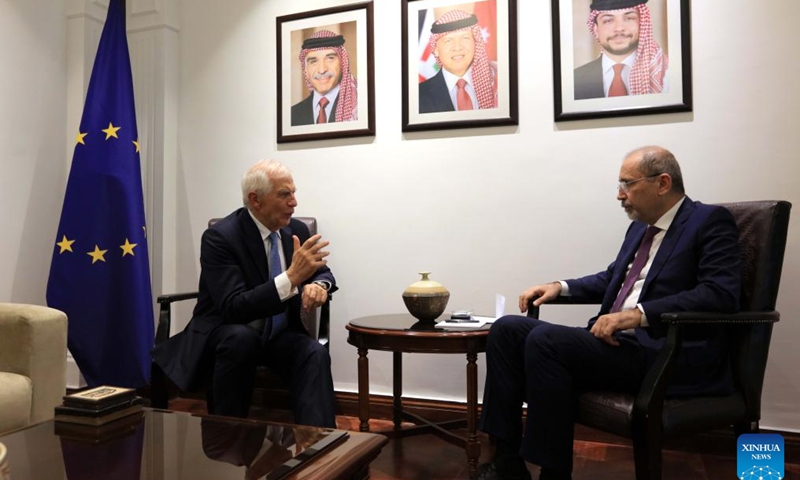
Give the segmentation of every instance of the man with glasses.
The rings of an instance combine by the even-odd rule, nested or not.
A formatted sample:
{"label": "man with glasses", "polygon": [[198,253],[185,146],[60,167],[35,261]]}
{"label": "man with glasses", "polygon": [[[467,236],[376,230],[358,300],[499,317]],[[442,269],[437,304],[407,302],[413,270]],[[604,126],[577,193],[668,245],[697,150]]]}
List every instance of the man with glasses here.
{"label": "man with glasses", "polygon": [[[536,307],[558,296],[571,296],[582,301],[601,303],[600,312],[583,327],[567,327],[517,315],[503,316],[492,325],[487,342],[487,372],[480,429],[497,439],[494,460],[480,467],[478,479],[530,479],[529,472],[540,466],[540,480],[571,478],[575,406],[580,393],[591,389],[635,393],[664,342],[666,327],[659,319],[663,312],[696,311],[737,312],[741,281],[737,226],[728,209],[696,202],[685,196],[680,166],[670,151],[659,147],[643,147],[627,155],[620,169],[617,197],[631,221],[620,251],[608,267],[597,274],[530,287],[518,297],[520,310],[526,312],[530,299]],[[729,394],[733,388],[723,328],[710,326],[687,331],[669,394]],[[522,401],[529,405],[524,430],[520,420]]]}

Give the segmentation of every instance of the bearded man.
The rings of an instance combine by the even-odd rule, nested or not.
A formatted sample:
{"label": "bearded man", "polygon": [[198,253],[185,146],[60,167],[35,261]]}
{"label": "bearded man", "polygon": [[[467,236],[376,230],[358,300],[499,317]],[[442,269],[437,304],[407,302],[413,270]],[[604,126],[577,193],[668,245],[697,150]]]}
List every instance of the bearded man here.
{"label": "bearded man", "polygon": [[593,0],[587,23],[589,29],[601,48],[601,53],[598,58],[574,70],[574,92],[575,100],[597,98],[660,93],[668,91],[668,84],[666,75],[668,64],[667,56],[653,38],[651,15],[646,4],[648,0]]}

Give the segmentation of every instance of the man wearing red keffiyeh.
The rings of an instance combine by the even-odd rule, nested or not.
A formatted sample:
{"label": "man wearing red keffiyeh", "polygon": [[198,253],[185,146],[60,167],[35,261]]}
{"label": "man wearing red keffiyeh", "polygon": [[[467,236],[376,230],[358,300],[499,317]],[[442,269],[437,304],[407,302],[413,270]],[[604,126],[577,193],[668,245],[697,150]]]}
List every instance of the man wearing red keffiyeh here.
{"label": "man wearing red keffiyeh", "polygon": [[484,41],[476,16],[460,10],[452,10],[439,17],[431,27],[430,46],[440,70],[436,75],[419,84],[419,113],[448,112],[466,110],[497,108],[497,65],[488,58]]}
{"label": "man wearing red keffiyeh", "polygon": [[291,126],[353,121],[357,120],[357,83],[350,70],[350,60],[344,45],[345,41],[344,37],[327,30],[321,30],[304,40],[299,56],[305,83],[311,95],[291,107]]}
{"label": "man wearing red keffiyeh", "polygon": [[587,23],[588,28],[602,49],[600,57],[574,70],[574,100],[620,96],[663,93],[669,90],[666,75],[668,64],[667,56],[653,38],[651,15],[646,4],[648,0],[593,0]]}

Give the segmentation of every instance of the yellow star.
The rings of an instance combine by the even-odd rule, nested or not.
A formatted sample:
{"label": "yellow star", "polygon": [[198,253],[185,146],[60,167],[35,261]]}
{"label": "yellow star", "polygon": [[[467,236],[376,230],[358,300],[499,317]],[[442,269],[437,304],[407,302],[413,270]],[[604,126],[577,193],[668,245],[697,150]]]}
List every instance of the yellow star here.
{"label": "yellow star", "polygon": [[93,252],[87,252],[87,255],[91,256],[93,258],[92,263],[93,264],[99,261],[105,262],[104,255],[107,251],[108,250],[100,250],[98,246],[96,244]]}
{"label": "yellow star", "polygon": [[140,152],[140,145],[137,139],[132,142],[135,146],[135,152],[138,153]]}
{"label": "yellow star", "polygon": [[84,138],[89,134],[87,133],[81,133],[80,130],[76,137],[76,144],[80,144],[85,145]]}
{"label": "yellow star", "polygon": [[135,256],[133,249],[133,248],[137,246],[139,244],[131,244],[127,238],[126,239],[125,244],[120,246],[120,247],[123,251],[122,257],[123,255],[123,257],[128,254]]}
{"label": "yellow star", "polygon": [[56,245],[60,246],[60,250],[59,254],[61,254],[65,252],[66,251],[73,252],[72,248],[72,244],[76,241],[74,240],[68,240],[66,236],[62,234],[62,238],[61,242],[57,242]]}
{"label": "yellow star", "polygon": [[106,140],[107,140],[112,137],[117,138],[118,138],[117,134],[115,133],[122,127],[114,127],[112,123],[110,121],[109,123],[109,127],[106,129],[102,129],[103,132],[106,133]]}

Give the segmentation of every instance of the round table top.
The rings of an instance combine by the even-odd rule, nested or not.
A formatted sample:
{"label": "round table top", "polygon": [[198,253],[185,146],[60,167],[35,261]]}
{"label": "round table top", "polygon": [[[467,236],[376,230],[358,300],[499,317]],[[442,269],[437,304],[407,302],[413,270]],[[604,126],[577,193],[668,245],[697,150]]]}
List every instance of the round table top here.
{"label": "round table top", "polygon": [[462,353],[475,354],[485,351],[490,325],[485,325],[480,328],[436,328],[435,323],[419,321],[411,315],[407,314],[391,314],[367,316],[351,320],[346,327],[348,331],[348,343],[359,348],[411,353]]}
{"label": "round table top", "polygon": [[[402,314],[387,314],[367,316],[357,318],[350,321],[348,325],[362,329],[387,330],[410,333],[417,332],[434,332],[442,334],[461,334],[473,332],[479,335],[485,335],[488,331],[491,325],[487,324],[479,328],[436,328],[435,323],[427,322],[421,322],[414,317],[407,313]],[[441,317],[434,322],[442,321],[446,317]]]}

